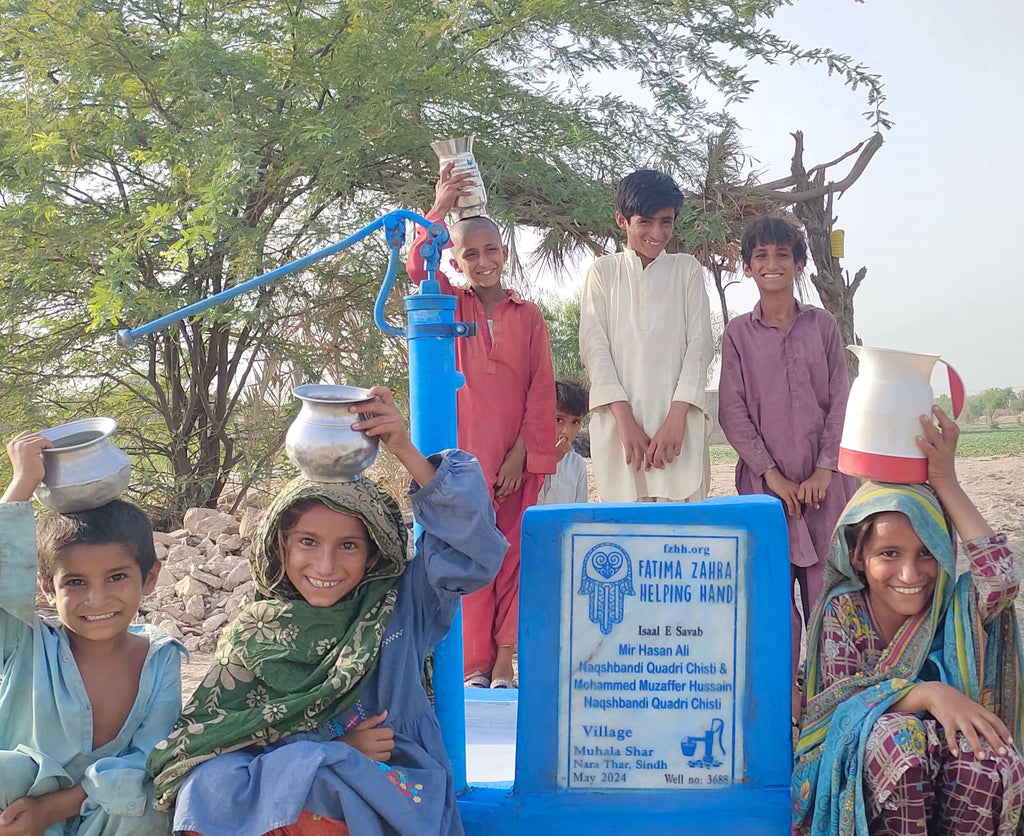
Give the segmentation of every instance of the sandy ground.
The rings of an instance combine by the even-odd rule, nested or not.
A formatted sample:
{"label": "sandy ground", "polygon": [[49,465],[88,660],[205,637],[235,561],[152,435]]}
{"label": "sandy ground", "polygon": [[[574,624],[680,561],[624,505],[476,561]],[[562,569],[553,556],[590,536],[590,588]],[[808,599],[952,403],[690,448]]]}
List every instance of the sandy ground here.
{"label": "sandy ground", "polygon": [[[1019,555],[1024,559],[1024,456],[998,456],[958,460],[957,467],[962,485],[997,532],[1004,532]],[[213,654],[196,652],[191,655],[191,659],[183,668],[183,693],[187,698],[201,680],[214,659]],[[730,464],[712,465],[711,496],[730,495],[734,493],[733,478],[734,466]],[[1024,622],[1024,599],[1017,602],[1018,617]]]}

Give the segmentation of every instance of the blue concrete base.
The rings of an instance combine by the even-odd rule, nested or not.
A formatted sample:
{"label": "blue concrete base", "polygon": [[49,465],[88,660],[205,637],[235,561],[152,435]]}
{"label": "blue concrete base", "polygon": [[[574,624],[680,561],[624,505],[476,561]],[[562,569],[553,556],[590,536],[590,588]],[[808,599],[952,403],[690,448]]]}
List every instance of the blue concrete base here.
{"label": "blue concrete base", "polygon": [[459,806],[467,836],[545,836],[557,834],[586,834],[590,836],[759,836],[789,836],[791,829],[789,814],[789,786],[748,792],[739,787],[731,790],[676,793],[634,791],[605,794],[592,791],[567,792],[517,797],[509,789],[473,787],[459,798]]}
{"label": "blue concrete base", "polygon": [[[519,675],[524,686],[519,692],[514,786],[473,786],[459,797],[459,807],[467,836],[687,836],[791,836],[789,780],[791,775],[789,561],[786,521],[779,500],[766,497],[738,497],[687,504],[654,504],[551,506],[528,509],[523,520],[519,641]],[[732,545],[714,548],[734,556],[732,583],[745,578],[738,606],[743,606],[743,633],[733,633],[733,644],[744,651],[742,711],[728,722],[742,725],[744,746],[733,782],[723,789],[667,787],[606,790],[573,787],[559,775],[559,736],[571,728],[571,719],[560,715],[562,677],[567,677],[561,647],[566,597],[583,594],[571,563],[573,536],[594,537],[590,529],[612,542],[619,538],[649,536],[703,539],[718,537]],[[677,717],[628,713],[617,718],[620,727],[632,729],[639,723],[671,726],[677,741],[684,726]],[[683,623],[713,629],[699,598],[669,604],[686,617]],[[510,694],[469,689],[466,696],[479,707]],[[651,606],[660,619],[649,624],[670,624],[675,615],[637,597],[629,606]],[[731,615],[718,629],[736,629],[737,616]],[[627,638],[616,636],[611,647],[631,646]],[[692,577],[697,578],[697,563],[690,557]],[[659,525],[665,534],[648,533]]]}

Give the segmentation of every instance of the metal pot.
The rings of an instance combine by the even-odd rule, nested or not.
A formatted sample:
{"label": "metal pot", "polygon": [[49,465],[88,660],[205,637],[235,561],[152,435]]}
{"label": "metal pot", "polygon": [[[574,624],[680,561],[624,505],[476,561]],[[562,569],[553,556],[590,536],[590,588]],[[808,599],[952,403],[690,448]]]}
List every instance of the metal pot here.
{"label": "metal pot", "polygon": [[480,170],[472,150],[474,135],[434,141],[430,145],[439,158],[441,172],[450,163],[455,163],[451,175],[455,176],[467,172],[473,174],[473,183],[470,194],[459,196],[456,200],[451,213],[458,219],[484,215],[486,211],[487,196]]}
{"label": "metal pot", "polygon": [[287,456],[308,480],[319,482],[346,482],[355,480],[374,460],[378,451],[379,440],[352,429],[352,424],[368,416],[348,411],[351,406],[372,402],[375,398],[365,389],[345,385],[306,384],[294,388],[293,395],[303,401],[300,412],[287,431],[285,442]]}
{"label": "metal pot", "polygon": [[128,487],[131,467],[129,457],[108,439],[118,425],[114,419],[106,416],[79,420],[41,431],[41,435],[53,442],[54,446],[43,451],[45,474],[43,481],[35,490],[35,497],[43,505],[61,513],[69,513],[99,507],[118,497]]}

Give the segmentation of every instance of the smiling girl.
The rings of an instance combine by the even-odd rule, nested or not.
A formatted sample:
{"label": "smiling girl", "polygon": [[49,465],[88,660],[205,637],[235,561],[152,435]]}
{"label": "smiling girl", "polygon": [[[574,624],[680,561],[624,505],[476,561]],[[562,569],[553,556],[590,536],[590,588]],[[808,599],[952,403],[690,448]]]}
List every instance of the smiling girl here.
{"label": "smiling girl", "polygon": [[[825,591],[814,610],[809,633],[805,702],[792,787],[795,825],[804,833],[919,836],[931,833],[978,836],[1018,834],[1024,798],[1024,764],[1019,753],[1021,709],[1020,638],[1013,607],[1021,575],[1004,536],[993,531],[958,483],[953,462],[959,428],[936,406],[937,427],[921,415],[922,433],[917,442],[928,458],[928,486],[865,484],[850,501],[837,526],[825,578]],[[970,571],[956,577],[956,535],[965,542]]]}
{"label": "smiling girl", "polygon": [[423,528],[413,560],[407,558],[407,530],[396,502],[374,483],[362,477],[347,483],[315,483],[300,477],[289,483],[271,503],[254,538],[251,565],[258,598],[221,634],[216,661],[166,740],[157,745],[149,762],[161,807],[175,802],[174,829],[208,836],[326,834],[461,834],[450,769],[439,727],[423,685],[424,660],[431,647],[449,630],[460,596],[488,584],[499,569],[507,544],[496,527],[487,488],[476,459],[456,449],[427,460],[413,445],[388,389],[374,388],[379,401],[358,409],[370,415],[352,426],[380,438],[414,478],[410,495],[414,516]]}

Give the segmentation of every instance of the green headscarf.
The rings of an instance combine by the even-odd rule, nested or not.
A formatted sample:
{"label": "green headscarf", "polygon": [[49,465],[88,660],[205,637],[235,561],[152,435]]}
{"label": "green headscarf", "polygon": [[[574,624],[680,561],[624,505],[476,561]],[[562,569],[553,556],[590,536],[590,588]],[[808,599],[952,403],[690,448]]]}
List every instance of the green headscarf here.
{"label": "green headscarf", "polygon": [[[217,659],[193,695],[168,737],[156,745],[146,765],[155,782],[157,809],[169,809],[184,778],[195,766],[218,755],[253,745],[268,745],[290,734],[312,730],[341,713],[354,702],[363,681],[375,670],[385,629],[396,603],[398,582],[407,562],[407,530],[395,500],[369,479],[337,484],[315,483],[300,477],[289,483],[272,502],[258,526],[249,563],[258,596],[221,634],[216,653]],[[288,509],[306,498],[318,501],[335,510],[361,519],[377,549],[376,560],[355,589],[331,607],[313,607],[303,599],[284,575],[279,543],[279,523]]]}

